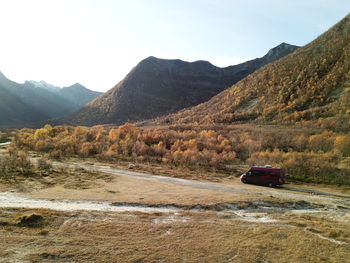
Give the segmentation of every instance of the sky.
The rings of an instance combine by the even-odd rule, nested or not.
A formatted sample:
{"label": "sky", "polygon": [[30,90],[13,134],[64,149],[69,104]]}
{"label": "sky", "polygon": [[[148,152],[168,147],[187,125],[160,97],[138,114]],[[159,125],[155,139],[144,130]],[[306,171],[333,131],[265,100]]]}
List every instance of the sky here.
{"label": "sky", "polygon": [[219,67],[237,64],[266,54],[268,50],[283,42],[301,46],[310,42],[340,20],[350,12],[349,0],[29,0],[0,0],[0,71],[12,80],[21,83],[27,80],[45,81],[51,84],[62,87],[71,85],[78,82],[90,89],[100,91],[107,91],[116,85],[138,62],[149,56],[171,59],[181,59],[186,61],[207,60]]}

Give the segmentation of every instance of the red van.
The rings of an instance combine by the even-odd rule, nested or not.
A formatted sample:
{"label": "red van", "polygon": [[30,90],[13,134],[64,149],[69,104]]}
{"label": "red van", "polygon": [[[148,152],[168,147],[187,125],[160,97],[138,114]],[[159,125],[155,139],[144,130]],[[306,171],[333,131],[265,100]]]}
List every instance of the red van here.
{"label": "red van", "polygon": [[270,187],[284,184],[285,182],[284,172],[282,168],[273,167],[269,165],[264,165],[266,166],[255,166],[250,168],[246,173],[242,174],[240,178],[243,183],[248,183],[271,186]]}

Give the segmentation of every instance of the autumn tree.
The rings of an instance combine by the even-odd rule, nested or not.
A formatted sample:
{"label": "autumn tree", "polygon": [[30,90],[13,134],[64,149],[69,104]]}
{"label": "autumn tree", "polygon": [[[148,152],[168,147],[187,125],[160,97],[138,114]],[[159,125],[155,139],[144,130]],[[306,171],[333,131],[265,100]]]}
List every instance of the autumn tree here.
{"label": "autumn tree", "polygon": [[334,145],[334,151],[344,156],[350,156],[350,136],[338,136],[335,138]]}

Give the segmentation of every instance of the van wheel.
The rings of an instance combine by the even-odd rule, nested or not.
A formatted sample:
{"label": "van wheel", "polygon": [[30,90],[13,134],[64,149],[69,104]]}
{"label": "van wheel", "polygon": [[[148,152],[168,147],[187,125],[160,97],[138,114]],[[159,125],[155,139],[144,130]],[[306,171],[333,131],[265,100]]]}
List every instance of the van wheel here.
{"label": "van wheel", "polygon": [[242,180],[242,183],[246,184],[248,182],[246,180]]}
{"label": "van wheel", "polygon": [[274,186],[271,182],[270,184],[269,182],[268,187],[273,187]]}

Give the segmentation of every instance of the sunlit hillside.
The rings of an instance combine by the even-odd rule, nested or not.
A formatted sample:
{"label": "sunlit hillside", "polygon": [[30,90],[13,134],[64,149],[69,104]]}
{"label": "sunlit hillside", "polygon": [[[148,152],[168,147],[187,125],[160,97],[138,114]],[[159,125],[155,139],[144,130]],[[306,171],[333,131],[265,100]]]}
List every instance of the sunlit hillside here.
{"label": "sunlit hillside", "polygon": [[326,127],[330,129],[349,130],[350,86],[350,14],[325,33],[312,42],[286,57],[259,70],[207,102],[195,107],[170,116],[163,120],[173,123],[225,123],[244,122],[271,123],[283,123],[290,124],[312,120],[317,122],[320,127]]}

